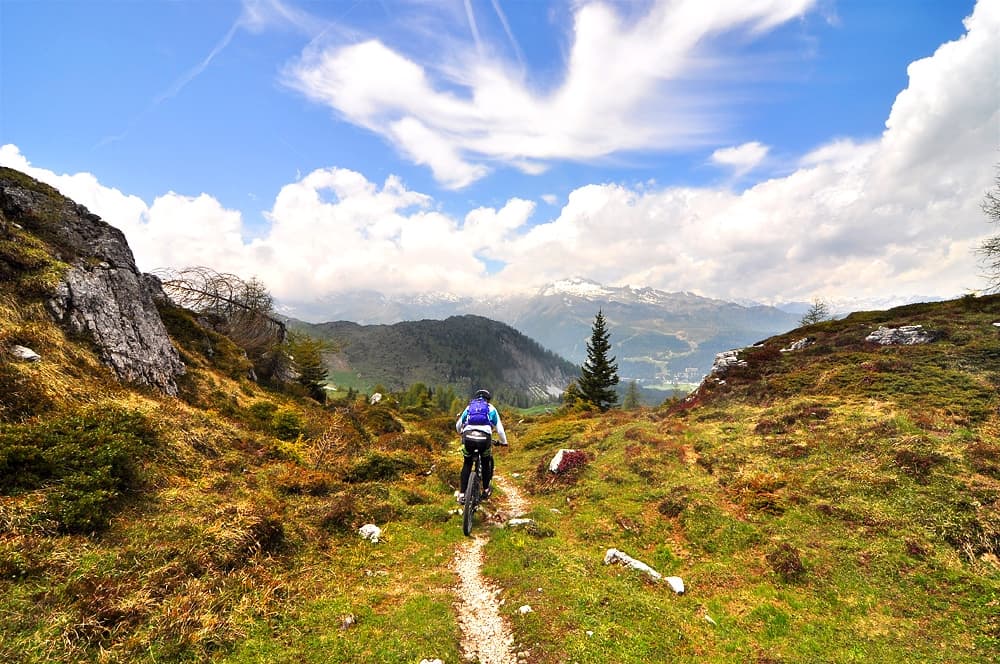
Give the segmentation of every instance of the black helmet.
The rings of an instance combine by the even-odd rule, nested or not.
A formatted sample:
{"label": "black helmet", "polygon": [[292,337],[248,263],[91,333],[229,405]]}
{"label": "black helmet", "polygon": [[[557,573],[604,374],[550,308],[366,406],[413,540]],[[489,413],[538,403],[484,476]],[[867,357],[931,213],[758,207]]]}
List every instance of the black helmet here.
{"label": "black helmet", "polygon": [[481,398],[487,401],[490,401],[491,395],[489,391],[485,389],[480,389],[475,393],[474,398]]}

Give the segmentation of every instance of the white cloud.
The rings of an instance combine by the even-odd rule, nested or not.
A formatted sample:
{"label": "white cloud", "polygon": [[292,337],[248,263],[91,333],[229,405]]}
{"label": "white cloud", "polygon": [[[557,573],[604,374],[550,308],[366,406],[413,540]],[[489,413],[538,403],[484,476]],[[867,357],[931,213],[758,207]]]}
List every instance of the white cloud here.
{"label": "white cloud", "polygon": [[735,176],[739,177],[754,169],[762,162],[769,152],[769,147],[754,140],[737,146],[717,149],[711,154],[711,161],[718,165],[731,168]]}
{"label": "white cloud", "polygon": [[[622,151],[677,148],[707,143],[721,128],[721,91],[695,93],[690,81],[722,80],[734,64],[734,56],[727,56],[726,48],[740,41],[735,35],[753,38],[812,9],[817,0],[745,0],[735,5],[727,0],[657,0],[638,20],[626,20],[607,4],[587,1],[575,7],[572,40],[560,85],[550,90],[539,90],[524,78],[522,69],[493,56],[483,45],[469,3],[465,3],[467,22],[475,37],[464,49],[443,35],[440,59],[423,52],[420,62],[375,39],[347,45],[312,45],[285,73],[285,82],[314,101],[329,106],[345,119],[382,135],[415,163],[427,165],[443,185],[458,189],[490,172],[483,162],[501,162],[531,173],[541,172],[549,160],[589,160]],[[511,42],[519,52],[497,3],[493,3]]]}
{"label": "white cloud", "polygon": [[[888,295],[952,296],[981,285],[973,250],[992,230],[978,206],[993,177],[1000,120],[1000,89],[996,84],[996,44],[1000,39],[1000,3],[980,3],[967,23],[969,33],[909,67],[910,85],[898,95],[881,137],[863,143],[846,138],[818,146],[802,158],[796,171],[738,192],[722,189],[595,184],[576,188],[554,218],[535,220],[535,203],[514,198],[498,208],[476,208],[459,219],[438,212],[431,197],[410,190],[395,176],[378,185],[357,172],[335,168],[317,170],[281,188],[268,215],[270,226],[261,236],[245,242],[243,219],[210,196],[189,197],[169,192],[150,204],[102,184],[91,174],[60,175],[31,165],[14,145],[0,146],[0,162],[54,185],[125,231],[142,269],[199,264],[263,279],[279,299],[307,301],[341,290],[366,288],[398,293],[434,290],[468,294],[486,284],[493,290],[528,288],[576,274],[608,284],[642,284],[669,290],[691,290],[718,297],[766,300],[808,300],[819,292],[828,298],[882,298]],[[753,151],[742,146],[720,158],[740,167],[753,162]],[[486,261],[499,262],[503,269],[490,276]],[[444,104],[444,98],[413,103]]]}

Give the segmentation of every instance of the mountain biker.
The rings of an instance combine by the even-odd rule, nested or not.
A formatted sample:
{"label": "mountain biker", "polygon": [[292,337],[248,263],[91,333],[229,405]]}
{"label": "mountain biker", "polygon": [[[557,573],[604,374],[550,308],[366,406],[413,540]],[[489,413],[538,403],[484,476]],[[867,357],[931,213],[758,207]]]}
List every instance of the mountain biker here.
{"label": "mountain biker", "polygon": [[[466,490],[473,465],[475,451],[480,451],[482,460],[483,486],[482,499],[488,499],[492,492],[490,484],[494,469],[494,460],[492,454],[492,432],[494,427],[499,438],[498,445],[508,446],[506,434],[497,409],[490,403],[491,395],[488,390],[479,389],[456,422],[456,430],[462,434],[464,460],[460,481],[461,491],[458,498],[458,503],[464,503]],[[465,435],[467,431],[480,431],[491,435],[483,441],[473,440]]]}

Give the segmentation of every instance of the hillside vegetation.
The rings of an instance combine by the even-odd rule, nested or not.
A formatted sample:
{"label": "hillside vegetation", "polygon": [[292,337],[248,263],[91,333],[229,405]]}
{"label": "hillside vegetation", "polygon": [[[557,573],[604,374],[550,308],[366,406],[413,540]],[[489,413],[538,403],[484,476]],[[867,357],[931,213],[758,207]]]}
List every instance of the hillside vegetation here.
{"label": "hillside vegetation", "polygon": [[397,392],[417,383],[451,388],[461,395],[470,395],[478,388],[488,385],[495,396],[505,403],[522,406],[554,401],[579,372],[578,368],[507,325],[479,316],[451,316],[445,320],[428,320],[364,326],[345,321],[313,324],[290,320],[289,325],[314,337],[329,341],[336,351],[327,354],[327,363],[336,384],[368,392],[378,384]]}
{"label": "hillside vegetation", "polygon": [[[512,448],[498,451],[498,468],[530,498],[532,524],[495,529],[480,518],[476,530],[487,535],[485,573],[500,590],[518,649],[534,662],[985,662],[1000,649],[1000,323],[1000,295],[863,313],[789,332],[740,353],[745,363],[709,380],[689,398],[654,409],[523,416],[501,404]],[[0,221],[0,662],[378,662],[461,661],[451,561],[462,535],[453,495],[461,462],[451,414],[423,405],[335,401],[325,406],[287,388],[254,383],[246,356],[229,338],[203,328],[191,313],[160,301],[158,311],[185,366],[174,398],[152,388],[125,386],[109,370],[89,338],[56,325],[46,303],[68,266],[51,237],[39,231],[48,207],[28,219]],[[864,337],[881,326],[922,325],[937,338],[924,346],[878,346]],[[602,563],[612,546],[686,583],[683,595],[633,569]],[[561,475],[546,470],[560,447],[579,450]],[[368,522],[383,529],[379,543],[364,541],[356,530]],[[15,344],[38,351],[38,362],[16,359]],[[814,342],[799,351],[780,352],[806,336]]]}

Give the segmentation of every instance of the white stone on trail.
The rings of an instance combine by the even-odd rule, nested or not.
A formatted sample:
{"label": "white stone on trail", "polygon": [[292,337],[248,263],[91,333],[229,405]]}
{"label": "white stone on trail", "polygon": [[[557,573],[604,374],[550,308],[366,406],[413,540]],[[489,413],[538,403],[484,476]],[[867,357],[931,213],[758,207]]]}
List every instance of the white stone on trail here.
{"label": "white stone on trail", "polygon": [[533,612],[532,606],[528,605],[521,605],[523,606],[519,607],[518,612],[523,615]]}
{"label": "white stone on trail", "polygon": [[433,659],[422,659],[419,664],[444,664],[444,663],[440,658],[437,658]]}
{"label": "white stone on trail", "polygon": [[669,576],[671,577],[666,577],[665,581],[668,583],[674,592],[678,594],[682,594],[685,592],[685,588],[683,580],[679,577],[675,576]]}
{"label": "white stone on trail", "polygon": [[381,535],[381,530],[376,524],[365,524],[358,530],[361,537],[374,543],[379,543]]}
{"label": "white stone on trail", "polygon": [[507,526],[512,527],[534,523],[534,520],[529,518],[514,518],[507,521]]}
{"label": "white stone on trail", "polygon": [[646,564],[614,548],[608,550],[604,558],[604,564],[610,564],[614,562],[623,564],[633,569],[644,572],[652,578],[658,581],[662,579],[662,575],[658,572]]}

